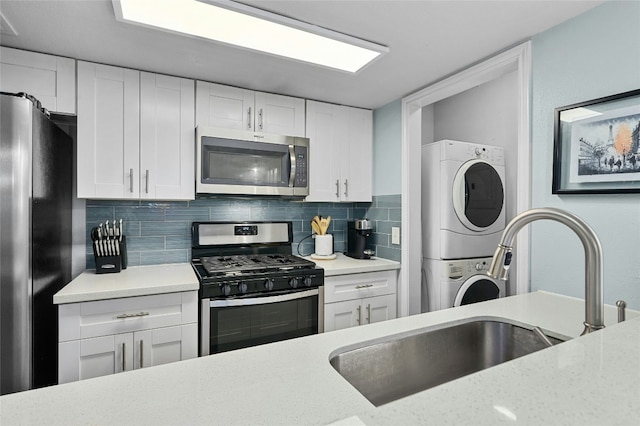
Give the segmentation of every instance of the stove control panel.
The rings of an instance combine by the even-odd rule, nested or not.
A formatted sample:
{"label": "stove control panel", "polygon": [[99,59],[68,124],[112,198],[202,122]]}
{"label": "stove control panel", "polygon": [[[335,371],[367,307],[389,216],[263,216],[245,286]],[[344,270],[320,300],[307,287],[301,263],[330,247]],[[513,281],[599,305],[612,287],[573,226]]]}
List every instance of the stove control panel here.
{"label": "stove control panel", "polygon": [[230,277],[223,277],[209,278],[202,281],[200,286],[201,298],[207,298],[247,297],[267,293],[281,291],[290,291],[293,289],[310,288],[319,287],[324,285],[324,270],[320,269],[302,269],[276,273],[272,276],[266,276],[270,274],[260,274],[254,277],[244,277],[241,279]]}
{"label": "stove control panel", "polygon": [[234,228],[234,235],[238,236],[257,235],[258,235],[258,227],[254,225],[236,225]]}

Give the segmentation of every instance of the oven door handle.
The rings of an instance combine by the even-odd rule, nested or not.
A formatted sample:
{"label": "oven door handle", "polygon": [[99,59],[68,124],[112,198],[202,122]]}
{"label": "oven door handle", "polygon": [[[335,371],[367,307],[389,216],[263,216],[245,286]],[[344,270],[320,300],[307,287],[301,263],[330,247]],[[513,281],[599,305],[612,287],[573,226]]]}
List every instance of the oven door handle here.
{"label": "oven door handle", "polygon": [[238,306],[261,305],[281,302],[299,299],[314,296],[319,294],[319,290],[317,288],[309,290],[294,292],[280,295],[251,298],[216,300],[212,298],[209,302],[209,306],[212,308]]}

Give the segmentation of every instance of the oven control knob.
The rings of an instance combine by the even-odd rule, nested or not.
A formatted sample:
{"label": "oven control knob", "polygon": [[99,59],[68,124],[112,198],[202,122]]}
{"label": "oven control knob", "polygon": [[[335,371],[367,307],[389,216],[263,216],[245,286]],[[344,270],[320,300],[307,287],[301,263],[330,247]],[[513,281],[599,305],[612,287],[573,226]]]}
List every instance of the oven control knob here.
{"label": "oven control knob", "polygon": [[266,290],[270,291],[273,289],[274,285],[274,281],[271,279],[266,279],[264,282],[264,286]]}
{"label": "oven control knob", "polygon": [[296,287],[297,289],[299,281],[298,278],[293,278],[289,279],[289,283],[290,287],[295,289]]}
{"label": "oven control knob", "polygon": [[229,284],[223,284],[220,288],[223,295],[225,296],[229,296],[231,292],[231,288]]}
{"label": "oven control knob", "polygon": [[247,292],[248,288],[247,284],[244,282],[240,281],[239,283],[238,281],[238,290],[241,294],[245,294]]}
{"label": "oven control knob", "polygon": [[312,281],[311,277],[305,277],[303,281],[304,286],[306,287],[310,287],[312,283]]}

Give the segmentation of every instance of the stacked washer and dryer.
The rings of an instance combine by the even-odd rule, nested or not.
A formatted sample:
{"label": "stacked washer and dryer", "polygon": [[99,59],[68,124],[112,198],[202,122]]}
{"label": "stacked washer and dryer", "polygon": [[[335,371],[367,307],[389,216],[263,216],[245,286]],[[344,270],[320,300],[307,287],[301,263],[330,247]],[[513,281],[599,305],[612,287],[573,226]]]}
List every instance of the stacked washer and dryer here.
{"label": "stacked washer and dryer", "polygon": [[503,148],[459,141],[443,140],[422,146],[422,229],[423,263],[421,312],[439,310],[506,296],[505,282],[487,277],[486,272],[505,226],[505,165]]}

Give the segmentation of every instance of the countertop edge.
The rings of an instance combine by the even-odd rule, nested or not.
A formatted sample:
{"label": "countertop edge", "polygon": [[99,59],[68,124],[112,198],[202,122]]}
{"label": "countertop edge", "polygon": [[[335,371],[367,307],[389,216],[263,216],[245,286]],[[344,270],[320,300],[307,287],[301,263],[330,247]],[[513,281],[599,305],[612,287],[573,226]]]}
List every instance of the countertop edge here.
{"label": "countertop edge", "polygon": [[303,258],[314,262],[319,267],[323,269],[325,277],[373,272],[380,272],[390,270],[397,270],[401,268],[401,263],[396,261],[377,257],[373,257],[370,259],[357,259],[351,258],[341,253],[336,253],[336,259],[330,260],[324,260],[314,259],[309,256]]}
{"label": "countertop edge", "polygon": [[190,264],[186,263],[173,263],[156,265],[134,266],[115,274],[96,274],[94,270],[86,270],[65,286],[53,296],[53,303],[57,305],[111,299],[190,291],[195,291],[199,289],[199,282]]}

